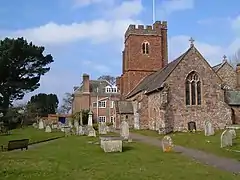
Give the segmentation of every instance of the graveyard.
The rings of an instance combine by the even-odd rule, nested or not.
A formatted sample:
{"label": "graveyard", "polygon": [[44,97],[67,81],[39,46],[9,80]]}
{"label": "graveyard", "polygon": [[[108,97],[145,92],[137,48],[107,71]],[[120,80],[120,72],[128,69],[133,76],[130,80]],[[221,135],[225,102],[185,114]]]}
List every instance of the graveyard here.
{"label": "graveyard", "polygon": [[[232,146],[224,148],[221,148],[221,134],[222,134],[224,130],[218,130],[220,131],[216,131],[214,135],[210,136],[206,136],[204,135],[204,131],[200,132],[178,132],[170,134],[170,138],[171,136],[175,145],[179,145],[190,148],[200,150],[214,154],[220,156],[236,159],[240,161],[240,140],[239,133],[240,135],[240,130],[235,130],[238,136],[235,138],[233,140]],[[131,132],[143,135],[145,136],[154,137],[161,140],[164,136],[165,135],[159,135],[157,131],[147,130],[131,130]]]}
{"label": "graveyard", "polygon": [[0,153],[0,157],[1,161],[0,166],[0,177],[6,180],[13,180],[17,179],[22,180],[27,180],[32,179],[37,180],[44,179],[84,179],[124,179],[128,180],[139,179],[172,179],[200,179],[204,176],[205,178],[210,180],[215,179],[239,179],[239,177],[230,173],[219,170],[212,167],[203,165],[195,161],[173,152],[165,153],[157,147],[134,141],[130,143],[126,141],[123,144],[123,151],[120,153],[104,153],[99,144],[99,137],[77,136],[68,136],[34,147],[33,147],[26,151],[13,151]]}

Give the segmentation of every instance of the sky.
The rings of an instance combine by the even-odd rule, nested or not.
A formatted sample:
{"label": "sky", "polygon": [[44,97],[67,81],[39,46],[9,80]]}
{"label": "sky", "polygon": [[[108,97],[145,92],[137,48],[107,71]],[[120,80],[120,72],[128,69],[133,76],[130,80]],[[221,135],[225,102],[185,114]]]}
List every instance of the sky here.
{"label": "sky", "polygon": [[[24,97],[24,101],[28,101],[31,96],[40,92],[45,93],[56,93],[60,101],[65,92],[73,92],[73,87],[81,84],[83,73],[88,73],[91,79],[95,79],[102,75],[109,75],[116,76],[121,75],[122,65],[122,52],[124,44],[123,40],[125,31],[130,24],[139,24],[150,25],[153,23],[152,4],[153,0],[53,0],[49,1],[37,0],[1,0],[0,13],[0,39],[7,37],[23,37],[37,45],[44,46],[46,49],[45,54],[51,53],[54,58],[54,63],[50,64],[51,69],[40,81],[40,88],[28,94]],[[236,0],[227,1],[223,0],[155,0],[155,4],[156,14],[155,19],[160,21],[167,20],[168,24],[169,62],[175,59],[189,47],[189,40],[191,36],[195,41],[195,45],[210,64],[214,65],[222,62],[223,55],[230,57],[240,48],[240,10],[239,12],[240,1]]]}

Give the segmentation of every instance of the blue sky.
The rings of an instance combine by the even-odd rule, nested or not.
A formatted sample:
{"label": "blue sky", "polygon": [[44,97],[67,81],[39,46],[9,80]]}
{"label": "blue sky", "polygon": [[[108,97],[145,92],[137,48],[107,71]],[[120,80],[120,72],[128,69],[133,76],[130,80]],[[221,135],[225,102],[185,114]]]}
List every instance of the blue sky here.
{"label": "blue sky", "polygon": [[[123,39],[124,33],[129,24],[152,24],[152,0],[53,0],[49,1],[37,0],[24,0],[20,1],[12,0],[1,0],[0,13],[0,38],[22,36],[38,45],[42,45],[46,47],[46,53],[50,53],[53,55],[55,62],[51,64],[51,69],[49,73],[41,79],[41,87],[34,92],[27,95],[23,100],[28,100],[31,95],[39,92],[52,93],[57,93],[60,100],[64,92],[73,92],[73,86],[80,85],[82,73],[89,73],[92,80],[103,74],[108,74],[116,76],[121,74],[121,52],[123,48]],[[229,1],[223,0],[155,0],[156,4],[156,20],[168,20],[168,25],[169,55],[170,61],[177,57],[189,47],[189,38],[194,37],[196,46],[211,65],[220,63],[224,54],[228,56],[232,55],[240,47],[240,13],[239,11],[240,1],[234,0]]]}

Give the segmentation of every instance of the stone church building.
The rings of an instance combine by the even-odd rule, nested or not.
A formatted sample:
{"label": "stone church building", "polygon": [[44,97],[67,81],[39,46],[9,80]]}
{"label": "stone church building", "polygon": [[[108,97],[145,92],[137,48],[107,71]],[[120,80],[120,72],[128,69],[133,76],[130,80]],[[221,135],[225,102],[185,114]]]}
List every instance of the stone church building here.
{"label": "stone church building", "polygon": [[167,133],[173,131],[180,131],[187,130],[189,121],[195,122],[197,130],[203,130],[205,121],[208,120],[212,122],[214,127],[221,129],[227,125],[240,123],[240,90],[240,65],[234,69],[227,61],[225,56],[221,63],[212,67],[194,45],[192,38],[190,42],[189,48],[175,60],[168,62],[167,22],[156,21],[152,26],[130,25],[125,34],[125,46],[122,55],[122,76],[117,78],[117,85],[121,94],[121,99],[115,102],[114,107],[115,125],[118,129],[122,120],[126,119],[133,128],[138,129],[149,129],[159,131],[159,133]]}

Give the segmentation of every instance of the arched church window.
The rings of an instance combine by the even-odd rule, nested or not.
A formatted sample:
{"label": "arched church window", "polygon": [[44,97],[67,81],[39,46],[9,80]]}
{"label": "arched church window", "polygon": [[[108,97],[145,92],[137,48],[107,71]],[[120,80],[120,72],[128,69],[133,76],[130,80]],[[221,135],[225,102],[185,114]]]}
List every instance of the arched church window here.
{"label": "arched church window", "polygon": [[201,105],[201,81],[198,74],[194,71],[187,76],[185,84],[185,92],[186,98],[185,96],[186,105]]}
{"label": "arched church window", "polygon": [[142,53],[145,54],[149,54],[149,43],[147,42],[143,42],[142,45]]}

